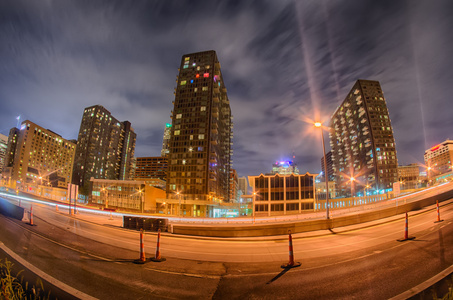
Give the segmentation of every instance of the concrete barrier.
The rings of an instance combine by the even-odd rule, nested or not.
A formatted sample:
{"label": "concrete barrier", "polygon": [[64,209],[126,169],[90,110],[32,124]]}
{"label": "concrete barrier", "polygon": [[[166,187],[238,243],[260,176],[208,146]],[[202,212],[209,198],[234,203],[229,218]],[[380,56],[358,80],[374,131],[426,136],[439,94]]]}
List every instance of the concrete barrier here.
{"label": "concrete barrier", "polygon": [[384,218],[393,216],[411,211],[417,210],[430,205],[436,204],[436,199],[440,202],[453,198],[453,190],[442,193],[416,201],[403,204],[393,207],[380,210],[360,212],[355,215],[341,216],[327,220],[313,220],[286,222],[272,224],[240,225],[198,225],[198,226],[182,224],[172,224],[172,233],[176,234],[213,237],[250,237],[263,236],[286,235],[290,229],[292,233],[296,233],[320,230],[323,230],[352,225],[373,221]]}
{"label": "concrete barrier", "polygon": [[17,206],[4,199],[0,198],[0,213],[6,216],[14,218],[20,220],[22,220],[24,216],[24,208],[22,207]]}

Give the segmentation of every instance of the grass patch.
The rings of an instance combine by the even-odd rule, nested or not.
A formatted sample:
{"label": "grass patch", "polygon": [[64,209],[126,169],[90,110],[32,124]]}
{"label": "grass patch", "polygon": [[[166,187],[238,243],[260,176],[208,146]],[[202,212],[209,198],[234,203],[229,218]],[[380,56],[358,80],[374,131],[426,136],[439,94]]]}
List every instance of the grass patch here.
{"label": "grass patch", "polygon": [[43,283],[40,278],[37,279],[35,285],[29,286],[28,282],[23,282],[22,270],[21,270],[15,274],[12,271],[14,264],[6,258],[3,262],[0,258],[0,291],[1,299],[10,300],[22,299],[45,300],[50,299],[50,290],[47,294],[44,290]]}

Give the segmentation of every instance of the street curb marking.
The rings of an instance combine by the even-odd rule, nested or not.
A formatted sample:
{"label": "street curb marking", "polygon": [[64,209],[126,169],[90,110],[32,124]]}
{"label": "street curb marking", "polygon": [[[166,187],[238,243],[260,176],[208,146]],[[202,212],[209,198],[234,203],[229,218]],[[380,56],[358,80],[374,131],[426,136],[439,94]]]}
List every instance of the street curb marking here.
{"label": "street curb marking", "polygon": [[39,277],[40,277],[51,284],[72,295],[81,299],[89,299],[91,300],[98,299],[82,292],[62,282],[42,271],[30,263],[25,260],[14,252],[1,242],[0,243],[0,248],[27,269],[29,270]]}
{"label": "street curb marking", "polygon": [[389,299],[390,300],[402,300],[407,299],[411,297],[420,293],[443,279],[453,272],[453,265],[434,276],[422,283],[396,296]]}

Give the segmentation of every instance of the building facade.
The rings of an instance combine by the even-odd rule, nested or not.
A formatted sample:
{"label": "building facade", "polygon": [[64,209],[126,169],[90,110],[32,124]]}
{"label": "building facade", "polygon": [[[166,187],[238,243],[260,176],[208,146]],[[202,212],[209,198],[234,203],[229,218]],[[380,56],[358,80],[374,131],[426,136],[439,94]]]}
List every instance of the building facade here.
{"label": "building facade", "polygon": [[228,202],[238,202],[239,198],[239,188],[238,177],[237,173],[235,169],[231,169],[230,176],[229,198]]}
{"label": "building facade", "polygon": [[447,140],[425,151],[424,156],[424,160],[426,167],[427,177],[428,175],[428,180],[431,180],[439,175],[452,172],[453,166],[453,140]]}
{"label": "building facade", "polygon": [[340,196],[348,196],[367,189],[378,190],[392,190],[393,183],[398,181],[397,158],[393,132],[385,99],[379,81],[358,80],[353,87],[343,102],[332,115],[330,126],[330,141],[336,184],[336,189]]}
{"label": "building facade", "polygon": [[167,166],[168,160],[166,157],[162,157],[137,157],[136,160],[135,178],[143,180],[148,179],[157,179],[166,180],[166,176],[168,165]]}
{"label": "building facade", "polygon": [[419,165],[417,164],[410,164],[406,166],[398,166],[398,179],[400,183],[400,189],[404,190],[407,189],[413,189],[417,188],[421,186],[420,175],[419,177],[420,172]]}
{"label": "building facade", "polygon": [[[332,152],[330,151],[326,153],[327,174],[329,182],[334,180],[334,173],[332,156]],[[324,157],[321,158],[321,163],[322,177],[324,177],[326,173],[326,171],[324,165]]]}
{"label": "building facade", "polygon": [[110,112],[102,106],[96,105],[84,109],[84,111],[77,141],[77,149],[75,157],[74,168],[73,183],[81,186],[80,192],[85,195],[89,190],[89,185],[91,177],[102,179],[123,180],[131,179],[134,171],[133,160],[135,149],[136,135],[129,121],[120,122],[112,116]]}
{"label": "building facade", "polygon": [[250,184],[253,189],[253,210],[255,216],[266,216],[294,214],[311,211],[315,210],[315,178],[318,174],[311,174],[307,173],[303,175],[290,174],[292,175],[270,175],[248,176]]}
{"label": "building facade", "polygon": [[239,177],[238,180],[238,187],[241,194],[242,195],[247,195],[248,193],[248,186],[247,179],[244,175],[244,177]]}
{"label": "building facade", "polygon": [[156,199],[159,198],[165,197],[165,191],[150,185],[147,185],[145,181],[125,180],[117,180],[97,179],[91,178],[92,186],[91,193],[91,197],[89,197],[89,202],[104,209],[114,210],[131,211],[146,213],[155,213],[158,209],[156,206]]}
{"label": "building facade", "polygon": [[7,147],[8,143],[8,138],[6,135],[0,134],[0,175],[1,175],[5,166],[6,162]]}
{"label": "building facade", "polygon": [[171,133],[171,126],[173,126],[169,123],[166,123],[165,130],[164,128],[163,143],[161,152],[161,156],[163,157],[167,157],[169,153],[169,144]]}
{"label": "building facade", "polygon": [[[20,130],[10,130],[11,143],[8,147],[11,156],[7,158],[11,164],[11,178],[8,183],[12,187],[24,187],[30,185],[45,185],[54,187],[67,188],[69,182],[71,183],[75,151],[76,145],[50,130],[42,127],[28,120],[22,122]],[[15,149],[12,148],[15,143]],[[12,159],[12,153],[15,153]],[[16,142],[13,141],[17,138]]]}
{"label": "building facade", "polygon": [[15,127],[10,130],[8,138],[8,142],[5,156],[3,168],[2,173],[2,183],[8,186],[11,186],[12,173],[12,169],[14,161],[15,153],[17,148],[17,144],[20,131],[18,128]]}
{"label": "building facade", "polygon": [[[197,206],[193,211],[195,215],[204,215],[209,215],[207,204],[228,201],[229,193],[229,183],[232,161],[232,134],[233,124],[229,100],[217,56],[215,51],[206,51],[182,56],[175,92],[174,108],[172,112],[172,121],[169,150],[167,181],[167,197],[176,201],[180,198]],[[180,209],[185,210],[185,205]]]}

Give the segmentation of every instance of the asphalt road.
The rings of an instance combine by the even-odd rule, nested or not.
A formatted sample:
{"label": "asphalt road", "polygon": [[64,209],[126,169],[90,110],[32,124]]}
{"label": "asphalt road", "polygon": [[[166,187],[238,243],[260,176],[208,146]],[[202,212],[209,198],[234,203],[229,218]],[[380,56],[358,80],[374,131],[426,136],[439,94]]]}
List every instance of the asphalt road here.
{"label": "asphalt road", "polygon": [[[140,265],[131,262],[139,256],[138,233],[110,226],[103,226],[73,218],[45,207],[34,205],[36,227],[29,227],[24,221],[12,220],[0,215],[0,242],[46,273],[87,294],[100,299],[154,299],[158,298],[229,299],[345,299],[386,299],[399,294],[428,279],[452,265],[453,257],[453,224],[453,204],[446,203],[441,207],[443,222],[435,224],[436,212],[432,208],[410,213],[409,224],[409,234],[416,237],[414,241],[397,242],[404,234],[404,216],[393,217],[383,224],[375,223],[335,229],[328,231],[293,235],[295,258],[302,263],[301,267],[288,270],[279,268],[281,264],[288,261],[288,237],[275,237],[250,239],[211,239],[179,237],[168,234],[162,235],[161,252],[167,262]],[[146,234],[145,239],[147,257],[154,255],[156,234]]]}

